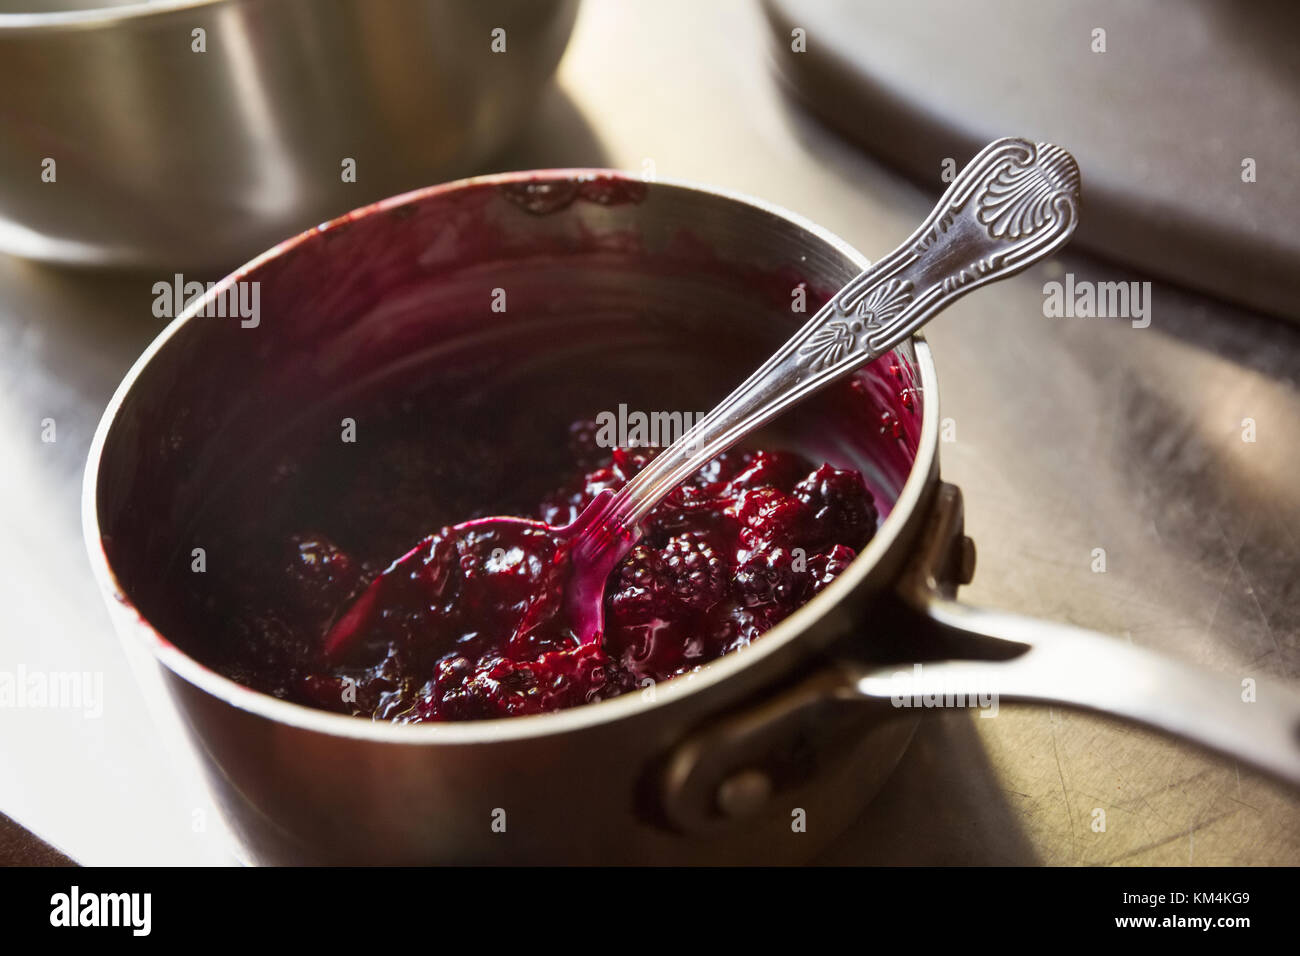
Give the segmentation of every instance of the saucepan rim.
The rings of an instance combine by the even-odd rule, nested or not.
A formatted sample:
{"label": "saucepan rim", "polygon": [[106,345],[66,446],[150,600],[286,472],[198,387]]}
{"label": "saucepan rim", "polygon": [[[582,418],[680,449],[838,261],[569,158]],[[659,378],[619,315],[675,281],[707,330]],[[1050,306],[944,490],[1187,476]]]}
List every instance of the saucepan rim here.
{"label": "saucepan rim", "polygon": [[144,20],[179,11],[231,3],[231,0],[140,0],[130,4],[114,6],[89,6],[85,8],[55,11],[39,11],[0,13],[0,30],[42,30],[110,26],[122,21]]}
{"label": "saucepan rim", "polygon": [[0,32],[52,32],[62,30],[109,28],[125,22],[143,22],[175,13],[222,5],[234,5],[242,0],[137,0],[132,3],[114,6],[93,6],[55,11],[0,12]]}
{"label": "saucepan rim", "polygon": [[[329,735],[395,745],[472,744],[508,741],[567,733],[630,718],[705,692],[795,641],[862,584],[901,537],[910,518],[922,504],[933,475],[938,446],[938,394],[935,368],[928,347],[920,335],[911,338],[921,388],[922,424],[916,454],[907,477],[890,512],[867,546],[832,584],[744,650],[722,656],[689,677],[664,681],[653,696],[633,693],[552,713],[474,721],[407,724],[365,720],[283,700],[240,684],[203,665],[171,642],[143,616],[117,579],[104,549],[98,516],[98,478],[105,447],[124,402],[153,359],[186,324],[203,313],[208,301],[225,294],[231,285],[301,245],[356,220],[460,190],[515,183],[607,177],[641,181],[636,174],[612,169],[560,168],[482,175],[418,189],[363,206],[281,242],[222,279],[174,319],[140,355],[116,390],[97,426],[87,461],[82,498],[83,533],[95,578],[114,615],[118,632],[127,630],[164,666],[192,686],[236,708],[285,725]],[[783,219],[832,248],[863,270],[870,261],[841,238],[801,216],[776,205],[742,193],[678,179],[656,179],[651,188],[681,190],[754,207]]]}

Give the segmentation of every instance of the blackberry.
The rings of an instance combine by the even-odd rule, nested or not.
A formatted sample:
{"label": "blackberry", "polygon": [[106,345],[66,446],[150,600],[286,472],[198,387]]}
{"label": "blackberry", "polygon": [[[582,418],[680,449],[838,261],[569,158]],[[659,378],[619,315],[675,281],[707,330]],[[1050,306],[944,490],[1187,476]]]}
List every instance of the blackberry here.
{"label": "blackberry", "polygon": [[779,547],[770,547],[752,554],[740,564],[735,573],[734,586],[737,597],[744,606],[750,608],[769,605],[791,610],[799,603],[808,577],[806,569],[796,570],[794,557],[789,550]]}
{"label": "blackberry", "polygon": [[609,598],[609,611],[614,622],[629,624],[644,623],[667,612],[664,600],[668,592],[667,577],[659,551],[645,544],[637,544],[617,569]]}
{"label": "blackberry", "polygon": [[723,598],[726,592],[727,565],[705,535],[700,533],[687,533],[673,536],[661,553],[662,568],[673,595],[682,606],[698,611],[707,610]]}
{"label": "blackberry", "polygon": [[856,552],[852,549],[841,545],[836,545],[828,552],[815,555],[808,560],[808,569],[811,581],[810,596],[818,593],[828,585],[841,573],[845,570],[856,556]]}
{"label": "blackberry", "polygon": [[773,487],[762,487],[743,492],[732,509],[740,521],[740,543],[752,553],[770,546],[793,547],[805,537],[809,514],[806,504],[797,496],[785,493]]}
{"label": "blackberry", "polygon": [[610,455],[608,449],[600,447],[597,440],[600,429],[593,420],[580,420],[571,424],[568,431],[568,449],[575,464],[585,471],[608,463]]}
{"label": "blackberry", "polygon": [[283,577],[289,603],[317,623],[324,622],[350,597],[360,581],[361,574],[356,562],[345,552],[322,534],[294,535],[288,542],[288,555]]}
{"label": "blackberry", "polygon": [[840,544],[859,550],[874,534],[878,517],[874,502],[860,473],[841,469],[825,464],[794,486],[792,495],[805,505],[812,519],[814,545]]}
{"label": "blackberry", "polygon": [[673,616],[680,610],[704,612],[726,596],[727,565],[704,533],[691,533],[671,537],[664,548],[658,549],[646,543],[638,544],[619,567],[610,599],[610,610],[615,623],[626,625],[643,624]]}
{"label": "blackberry", "polygon": [[813,468],[810,462],[797,453],[758,451],[752,453],[746,466],[731,478],[730,484],[733,489],[749,489],[763,487],[771,487],[787,492]]}

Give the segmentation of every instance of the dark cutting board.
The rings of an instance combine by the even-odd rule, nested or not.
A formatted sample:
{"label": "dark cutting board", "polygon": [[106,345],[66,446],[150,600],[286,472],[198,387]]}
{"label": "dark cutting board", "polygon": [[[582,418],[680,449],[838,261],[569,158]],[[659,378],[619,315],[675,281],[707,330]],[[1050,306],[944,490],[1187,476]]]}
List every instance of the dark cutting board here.
{"label": "dark cutting board", "polygon": [[[1300,1],[1202,2],[1195,0],[978,0],[855,0],[765,0],[777,67],[816,114],[887,161],[939,188],[941,163],[950,156],[960,165],[988,140],[1009,134],[1059,143],[1074,152],[1083,171],[1084,203],[1078,241],[1110,259],[1265,311],[1300,319]],[[792,52],[790,38],[794,27],[805,29],[807,53]],[[1255,160],[1256,182],[1242,182],[1244,159]],[[1105,29],[1106,52],[1092,51],[1095,28]]]}

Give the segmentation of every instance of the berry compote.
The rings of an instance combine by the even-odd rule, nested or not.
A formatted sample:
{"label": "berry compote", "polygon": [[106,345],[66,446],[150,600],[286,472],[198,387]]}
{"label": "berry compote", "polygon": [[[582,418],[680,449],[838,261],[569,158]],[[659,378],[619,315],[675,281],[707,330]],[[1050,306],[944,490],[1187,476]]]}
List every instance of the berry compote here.
{"label": "berry compote", "polygon": [[[242,551],[236,570],[238,615],[230,621],[213,665],[232,678],[287,699],[357,716],[405,722],[485,719],[553,711],[611,697],[686,673],[752,642],[834,580],[876,532],[878,509],[860,473],[814,462],[786,450],[733,450],[714,458],[658,505],[642,523],[643,537],[609,577],[604,600],[605,632],[600,642],[580,646],[566,617],[564,593],[570,566],[565,545],[544,529],[493,526],[481,531],[444,527],[420,541],[415,554],[380,579],[381,567],[356,557],[323,534],[305,528],[274,546]],[[551,526],[568,525],[602,490],[620,488],[657,454],[657,449],[597,448],[590,421],[570,428],[568,479],[540,499],[531,515]]]}

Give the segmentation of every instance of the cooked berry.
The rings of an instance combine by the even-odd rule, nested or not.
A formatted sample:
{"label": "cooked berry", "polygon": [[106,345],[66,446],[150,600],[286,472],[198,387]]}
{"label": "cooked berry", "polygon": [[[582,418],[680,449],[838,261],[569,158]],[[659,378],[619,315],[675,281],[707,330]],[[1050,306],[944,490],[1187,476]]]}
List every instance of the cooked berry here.
{"label": "cooked berry", "polygon": [[791,547],[804,538],[808,530],[808,507],[797,495],[784,493],[773,487],[761,487],[743,492],[733,509],[740,522],[740,543],[751,551],[758,551],[770,545]]}
{"label": "cooked berry", "polygon": [[829,552],[815,555],[808,561],[810,584],[810,596],[819,592],[847,568],[856,555],[853,549],[840,545],[835,545]]}
{"label": "cooked berry", "polygon": [[683,606],[698,611],[704,611],[722,599],[726,592],[727,565],[707,536],[700,533],[685,533],[673,537],[661,554],[662,564],[667,582],[677,602]]}
{"label": "cooked berry", "polygon": [[736,594],[745,606],[773,605],[792,611],[800,601],[808,576],[805,556],[800,563],[795,555],[782,547],[770,547],[750,555],[736,568],[734,582]]}
{"label": "cooked berry", "polygon": [[671,591],[661,555],[658,550],[643,543],[635,546],[614,572],[612,587],[607,590],[607,611],[612,622],[627,625],[646,624],[670,612],[668,597]]}
{"label": "cooked berry", "polygon": [[590,420],[581,420],[572,424],[569,429],[568,446],[572,460],[579,468],[588,469],[596,467],[609,456],[607,449],[602,449],[598,443],[599,428],[595,422]]}
{"label": "cooked berry", "polygon": [[730,484],[734,489],[748,489],[764,487],[772,487],[788,492],[794,484],[810,472],[812,464],[800,455],[789,452],[758,451],[753,453],[746,466],[732,477]]}
{"label": "cooked berry", "polygon": [[297,607],[321,621],[328,619],[349,598],[359,582],[359,569],[351,557],[323,535],[313,534],[292,537],[288,546],[289,556],[283,579],[289,591],[290,598]]}
{"label": "cooked berry", "polygon": [[836,468],[828,464],[822,466],[794,487],[793,495],[807,507],[814,530],[813,539],[819,543],[844,545],[856,549],[861,547],[874,533],[878,517],[874,502],[860,473]]}

